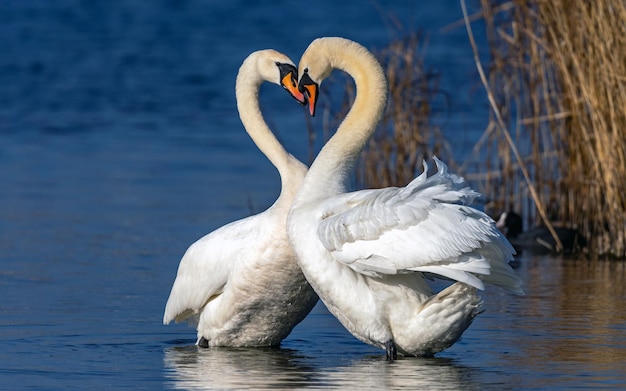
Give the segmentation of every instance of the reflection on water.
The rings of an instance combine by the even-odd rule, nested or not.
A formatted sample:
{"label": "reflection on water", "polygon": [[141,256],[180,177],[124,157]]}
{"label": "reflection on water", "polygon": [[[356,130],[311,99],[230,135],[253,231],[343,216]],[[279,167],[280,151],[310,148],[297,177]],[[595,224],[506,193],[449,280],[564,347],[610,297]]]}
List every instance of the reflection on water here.
{"label": "reflection on water", "polygon": [[606,370],[619,361],[626,361],[626,264],[622,262],[575,260],[558,261],[543,258],[530,260],[526,268],[528,272],[526,283],[531,292],[519,316],[520,324],[530,330],[539,329],[542,339],[532,339],[520,346],[528,356],[546,355],[555,362],[584,364],[585,369],[593,372]]}
{"label": "reflection on water", "polygon": [[298,361],[297,353],[289,350],[277,349],[235,349],[221,348],[199,349],[194,346],[168,348],[165,352],[164,360],[166,368],[170,370],[177,389],[236,389],[249,388],[252,384],[262,388],[284,387],[288,385],[295,387],[301,387],[312,381],[311,368],[307,368]]}
{"label": "reflection on water", "polygon": [[445,358],[404,358],[390,364],[381,359],[375,360],[361,360],[347,367],[330,370],[326,372],[327,380],[333,388],[350,389],[376,389],[380,390],[397,389],[451,390],[469,390],[480,389],[479,385],[474,381],[472,369],[461,366],[453,360]]}
{"label": "reflection on water", "polygon": [[594,262],[586,260],[560,259],[545,257],[530,257],[522,259],[520,271],[525,284],[526,296],[513,300],[507,296],[487,295],[488,310],[478,318],[470,332],[474,342],[481,346],[478,352],[486,355],[479,361],[482,368],[508,373],[508,381],[526,388],[579,387],[583,384],[588,387],[626,386],[626,378],[621,365],[626,359],[626,289],[624,285],[626,266],[623,262]]}
{"label": "reflection on water", "polygon": [[434,359],[403,358],[393,363],[385,362],[383,352],[370,348],[354,339],[322,307],[313,312],[286,341],[284,349],[198,349],[194,346],[170,347],[165,350],[164,361],[166,375],[177,389],[306,388],[467,390],[498,389],[566,389],[578,387],[623,388],[626,384],[622,363],[626,360],[626,264],[618,262],[592,262],[585,260],[567,260],[544,257],[521,258],[519,272],[525,282],[526,296],[515,297],[497,290],[485,292],[487,311],[476,319],[461,341]]}
{"label": "reflection on water", "polygon": [[459,390],[480,389],[479,385],[472,380],[472,370],[455,364],[454,360],[444,358],[426,359],[417,358],[401,359],[391,364],[386,362],[383,357],[368,357],[350,361],[339,361],[337,366],[320,365],[316,358],[304,356],[296,351],[284,349],[229,349],[223,348],[199,349],[194,346],[169,348],[165,352],[165,366],[174,382],[174,387],[178,389],[240,389],[249,388],[260,389],[327,388],[350,389],[376,389],[423,388],[431,390]]}

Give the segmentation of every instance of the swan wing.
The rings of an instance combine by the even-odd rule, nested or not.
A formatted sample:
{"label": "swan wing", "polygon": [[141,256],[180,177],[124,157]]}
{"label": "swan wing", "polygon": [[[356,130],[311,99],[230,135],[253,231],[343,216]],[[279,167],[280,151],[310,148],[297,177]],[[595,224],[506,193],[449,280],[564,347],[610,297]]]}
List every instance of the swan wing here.
{"label": "swan wing", "polygon": [[[318,227],[318,234],[322,243],[336,261],[343,263],[362,274],[375,277],[383,275],[416,272],[427,272],[457,280],[484,290],[484,284],[477,275],[490,282],[504,287],[511,285],[520,286],[517,278],[506,264],[512,257],[514,250],[495,226],[494,221],[486,214],[469,206],[479,194],[466,186],[462,178],[449,173],[445,164],[435,158],[437,173],[429,177],[427,173],[428,167],[424,162],[424,172],[405,187],[368,190],[338,195],[325,201],[321,221]],[[497,272],[489,281],[489,276]]]}
{"label": "swan wing", "polygon": [[187,250],[181,260],[173,286],[165,308],[163,323],[167,324],[174,320],[178,322],[185,320],[201,312],[206,304],[221,294],[238,259],[242,254],[242,249],[250,247],[255,237],[255,229],[259,215],[257,215],[230,223],[206,235],[191,245]]}

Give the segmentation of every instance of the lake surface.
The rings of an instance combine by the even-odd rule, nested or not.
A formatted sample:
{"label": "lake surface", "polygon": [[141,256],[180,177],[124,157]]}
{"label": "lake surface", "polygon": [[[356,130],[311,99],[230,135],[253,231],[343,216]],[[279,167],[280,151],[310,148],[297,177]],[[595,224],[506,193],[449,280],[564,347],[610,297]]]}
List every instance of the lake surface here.
{"label": "lake surface", "polygon": [[[383,47],[391,37],[392,13],[404,26],[423,30],[429,37],[426,63],[442,72],[441,87],[450,91],[450,106],[435,116],[444,131],[463,143],[475,141],[484,129],[486,115],[464,29],[440,30],[462,16],[457,1],[432,2],[417,8],[412,1],[381,1],[352,5],[326,0],[310,3],[275,1],[263,6],[251,1],[60,1],[7,0],[0,3],[0,271],[0,382],[2,389],[302,389],[306,388],[413,389],[626,389],[626,266],[619,262],[593,262],[521,255],[517,271],[525,282],[527,295],[519,298],[492,288],[484,293],[487,311],[479,316],[457,344],[432,359],[410,358],[386,364],[383,352],[356,340],[319,304],[278,349],[196,349],[195,330],[184,324],[162,326],[162,313],[180,258],[190,243],[219,226],[268,207],[278,195],[279,176],[246,136],[235,111],[234,80],[241,61],[253,50],[272,47],[291,55],[295,62],[311,40],[319,36],[338,35],[354,39],[371,48]],[[287,148],[304,161],[309,154],[304,111],[278,87],[266,86],[260,95],[264,114]],[[322,118],[312,122],[320,130]]]}

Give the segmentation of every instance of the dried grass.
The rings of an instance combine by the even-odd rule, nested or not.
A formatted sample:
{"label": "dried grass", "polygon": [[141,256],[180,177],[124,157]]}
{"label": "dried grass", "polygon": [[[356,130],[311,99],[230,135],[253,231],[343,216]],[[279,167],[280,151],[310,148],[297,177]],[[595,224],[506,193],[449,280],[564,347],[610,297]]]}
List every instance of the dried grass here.
{"label": "dried grass", "polygon": [[432,104],[440,94],[438,87],[439,75],[425,68],[421,51],[422,41],[418,35],[412,34],[406,38],[395,40],[376,54],[385,70],[389,86],[389,98],[386,112],[379,127],[362,154],[358,174],[359,181],[369,187],[382,187],[404,185],[411,181],[422,168],[422,162],[433,155],[445,158],[450,155],[448,146],[438,127],[431,123]]}
{"label": "dried grass", "polygon": [[538,223],[537,209],[543,205],[550,220],[579,229],[590,241],[589,249],[592,255],[626,256],[626,206],[623,195],[626,185],[626,2],[601,0],[591,2],[584,0],[565,0],[499,1],[481,0],[483,16],[487,26],[491,56],[489,83],[509,128],[514,130],[515,142],[522,154],[523,163],[529,167],[531,183],[538,189],[539,203],[532,203],[528,196],[528,184],[519,177],[520,166],[511,156],[511,149],[497,132],[490,132],[489,162],[497,162],[501,172],[499,178],[487,178],[484,191],[504,209],[523,210],[529,223]]}

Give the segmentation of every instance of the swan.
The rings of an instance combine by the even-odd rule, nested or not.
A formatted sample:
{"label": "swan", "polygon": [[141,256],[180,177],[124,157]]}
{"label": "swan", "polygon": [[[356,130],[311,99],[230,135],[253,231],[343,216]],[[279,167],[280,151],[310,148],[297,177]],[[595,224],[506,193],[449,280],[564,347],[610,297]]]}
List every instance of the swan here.
{"label": "swan", "polygon": [[[523,295],[521,282],[508,264],[515,250],[496,228],[493,219],[468,205],[480,194],[465,186],[462,178],[448,172],[445,164],[435,158],[437,173],[429,177],[424,162],[424,172],[405,187],[362,190],[346,193],[345,183],[362,149],[380,121],[387,100],[387,82],[382,68],[373,55],[358,43],[338,37],[325,37],[314,40],[303,54],[299,64],[299,87],[306,97],[310,114],[314,116],[321,83],[335,68],[346,72],[355,80],[357,93],[353,106],[333,136],[324,146],[312,164],[291,207],[288,218],[288,235],[302,271],[328,309],[358,340],[385,349],[387,360],[392,361],[400,354],[411,356],[430,356],[452,345],[482,310],[484,305],[476,292],[487,282]],[[425,278],[432,274],[456,281],[450,286],[435,295]]]}
{"label": "swan", "polygon": [[273,134],[264,120],[259,108],[258,95],[262,82],[267,81],[281,85],[303,103],[305,99],[297,89],[297,71],[293,62],[286,56],[274,50],[261,50],[250,54],[241,65],[236,80],[236,96],[239,115],[246,130],[255,143],[278,170],[282,181],[280,196],[270,208],[261,213],[228,224],[206,235],[191,245],[182,258],[164,311],[163,324],[185,320],[197,322],[197,345],[201,347],[218,346],[277,346],[310,311],[317,302],[317,297],[300,270],[287,238],[286,221],[290,205],[307,171],[307,167],[285,150]]}

